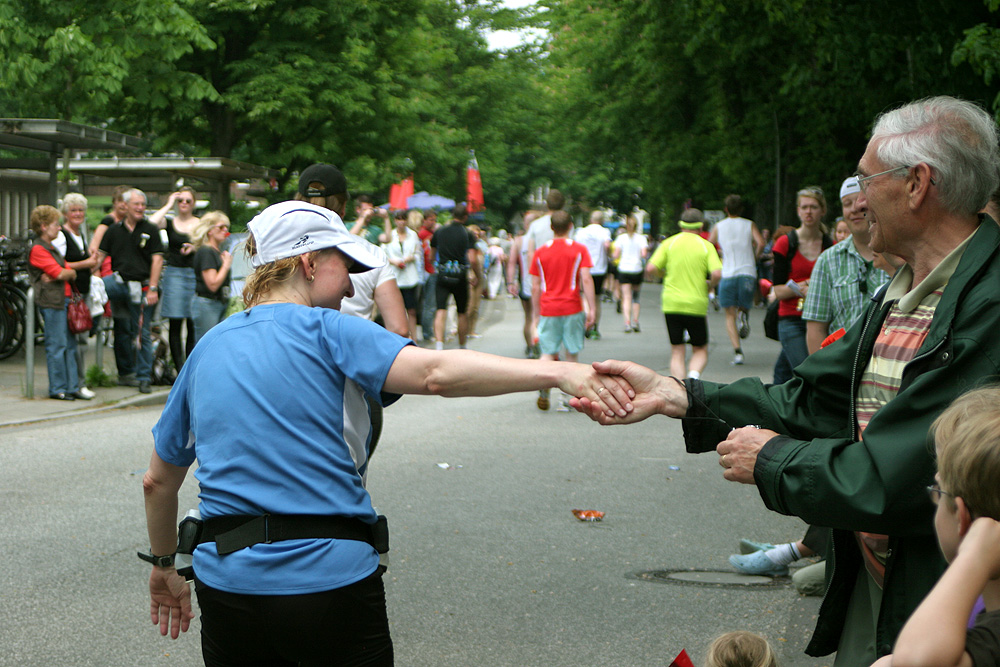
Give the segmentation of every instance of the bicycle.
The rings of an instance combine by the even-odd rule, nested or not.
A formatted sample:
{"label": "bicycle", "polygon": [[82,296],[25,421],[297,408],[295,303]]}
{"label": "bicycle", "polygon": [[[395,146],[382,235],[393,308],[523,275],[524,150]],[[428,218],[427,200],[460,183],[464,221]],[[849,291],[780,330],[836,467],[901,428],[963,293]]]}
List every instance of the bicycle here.
{"label": "bicycle", "polygon": [[[0,237],[0,359],[5,359],[20,351],[24,344],[26,334],[27,290],[30,286],[30,279],[28,273],[28,247],[26,243],[7,238]],[[37,339],[44,339],[42,320],[36,306],[35,329],[34,333]]]}

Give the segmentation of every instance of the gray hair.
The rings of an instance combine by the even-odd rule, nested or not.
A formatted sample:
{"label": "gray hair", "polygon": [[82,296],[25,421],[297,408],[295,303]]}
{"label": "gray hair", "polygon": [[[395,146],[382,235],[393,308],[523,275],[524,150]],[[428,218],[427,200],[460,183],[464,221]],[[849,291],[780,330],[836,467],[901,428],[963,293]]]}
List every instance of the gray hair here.
{"label": "gray hair", "polygon": [[71,207],[82,207],[85,211],[88,205],[88,201],[85,196],[79,193],[67,193],[63,198],[61,204],[61,210],[64,214],[68,212]]}
{"label": "gray hair", "polygon": [[148,202],[148,199],[143,191],[136,188],[132,188],[123,193],[122,198],[123,202],[129,203],[133,197],[137,195],[142,196],[143,200]]}
{"label": "gray hair", "polygon": [[1000,155],[997,126],[993,118],[977,104],[946,95],[920,100],[883,114],[877,118],[872,134],[878,158],[889,167],[911,167],[922,162],[928,165],[939,189],[942,205],[952,214],[971,215],[980,211],[1000,184]]}
{"label": "gray hair", "polygon": [[590,215],[589,219],[591,224],[603,224],[605,217],[604,211],[598,210],[594,210]]}

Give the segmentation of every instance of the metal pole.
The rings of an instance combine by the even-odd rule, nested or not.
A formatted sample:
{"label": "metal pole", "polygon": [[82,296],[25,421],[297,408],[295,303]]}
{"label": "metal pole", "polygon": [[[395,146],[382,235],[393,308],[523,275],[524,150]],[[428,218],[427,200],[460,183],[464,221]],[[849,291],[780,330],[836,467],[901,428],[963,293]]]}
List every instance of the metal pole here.
{"label": "metal pole", "polygon": [[34,399],[35,353],[35,317],[34,294],[33,287],[29,287],[26,294],[26,318],[25,331],[26,369],[26,396],[30,399]]}
{"label": "metal pole", "polygon": [[107,341],[106,317],[102,314],[99,318],[98,322],[98,332],[95,338],[95,350],[96,356],[95,363],[102,371],[104,367],[103,360],[104,347]]}

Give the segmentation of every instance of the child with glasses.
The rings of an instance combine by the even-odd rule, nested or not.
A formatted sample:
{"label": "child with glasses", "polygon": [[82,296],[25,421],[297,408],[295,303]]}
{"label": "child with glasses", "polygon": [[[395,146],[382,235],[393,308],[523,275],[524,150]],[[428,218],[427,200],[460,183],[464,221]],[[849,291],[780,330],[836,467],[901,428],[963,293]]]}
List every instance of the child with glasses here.
{"label": "child with glasses", "polygon": [[[935,529],[942,552],[950,564],[943,576],[906,623],[897,640],[894,654],[884,657],[872,666],[932,665],[936,667],[1000,665],[1000,521],[1000,489],[997,482],[1000,477],[1000,386],[991,386],[972,391],[956,399],[931,426],[938,459],[938,471],[933,485],[927,488],[936,506]],[[984,608],[969,624],[969,619],[981,595]]]}

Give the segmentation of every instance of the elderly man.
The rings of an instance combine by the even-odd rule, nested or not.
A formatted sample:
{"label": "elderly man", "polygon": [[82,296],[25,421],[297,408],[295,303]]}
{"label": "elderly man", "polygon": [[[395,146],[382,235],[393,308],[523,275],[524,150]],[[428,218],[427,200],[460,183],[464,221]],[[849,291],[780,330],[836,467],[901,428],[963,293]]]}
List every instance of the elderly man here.
{"label": "elderly man", "polygon": [[[137,386],[142,393],[150,393],[153,352],[150,332],[154,309],[158,299],[158,284],[163,265],[163,248],[158,228],[145,218],[146,196],[140,189],[130,189],[121,196],[127,209],[121,224],[109,226],[100,243],[100,264],[107,255],[111,257],[112,273],[103,279],[111,305],[114,322],[114,348],[119,384],[125,386]],[[140,348],[136,350],[135,341],[140,336]]]}
{"label": "elderly man", "polygon": [[[726,386],[664,377],[633,363],[611,361],[594,365],[602,371],[622,372],[638,391],[629,422],[658,413],[682,419],[688,452],[718,451],[725,479],[756,485],[767,508],[833,529],[827,592],[807,654],[825,655],[837,650],[836,665],[866,665],[889,652],[903,623],[945,568],[932,529],[933,507],[924,488],[933,481],[935,465],[926,437],[930,423],[956,396],[1000,372],[1000,309],[997,304],[1000,281],[1000,228],[980,212],[1000,181],[997,128],[991,116],[973,104],[945,96],[914,102],[879,117],[858,168],[860,205],[867,208],[872,250],[897,254],[907,262],[842,339],[808,357],[785,385],[767,387],[756,378],[746,378]],[[606,424],[586,400],[572,403]]]}
{"label": "elderly man", "polygon": [[803,310],[802,318],[806,323],[807,346],[810,354],[816,352],[830,333],[849,328],[865,311],[871,295],[890,278],[887,273],[873,266],[874,253],[870,247],[869,225],[864,208],[858,203],[863,200],[857,177],[850,177],[843,182],[840,192],[843,214],[851,235],[821,254],[813,269]]}

